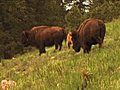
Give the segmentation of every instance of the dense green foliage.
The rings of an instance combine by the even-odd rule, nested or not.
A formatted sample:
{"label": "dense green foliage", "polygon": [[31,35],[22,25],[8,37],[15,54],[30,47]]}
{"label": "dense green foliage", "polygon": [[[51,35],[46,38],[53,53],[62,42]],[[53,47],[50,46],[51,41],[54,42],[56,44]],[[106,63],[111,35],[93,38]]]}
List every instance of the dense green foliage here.
{"label": "dense green foliage", "polygon": [[65,26],[70,28],[72,29],[68,30],[69,31],[75,28],[78,28],[75,26],[79,26],[80,20],[81,22],[82,15],[80,11],[76,5],[74,6],[73,7],[73,8],[69,11],[65,17],[66,25],[68,26]]}
{"label": "dense green foliage", "polygon": [[[80,53],[77,53],[72,50],[74,49],[68,49],[64,43],[64,45],[62,51],[53,52],[55,47],[47,48],[47,53],[42,55],[43,56],[38,56],[38,50],[33,51],[35,52],[30,52],[20,56],[15,57],[14,59],[2,60],[1,59],[0,68],[0,81],[4,79],[12,80],[16,81],[17,85],[9,90],[81,90],[81,88],[86,88],[86,90],[120,90],[120,60],[120,56],[119,58],[120,52],[120,24],[120,19],[116,20],[114,20],[110,23],[106,23],[107,30],[103,46],[100,50],[97,46],[93,46],[91,52],[88,54],[83,54],[83,53],[82,49]],[[87,81],[86,78],[85,73],[88,77]],[[87,82],[87,85],[85,85],[86,83]]]}
{"label": "dense green foliage", "polygon": [[[28,30],[32,28],[33,26],[42,25],[50,25],[63,26],[65,21],[64,22],[65,10],[64,8],[61,4],[60,6],[61,0],[52,0],[48,2],[48,0],[35,0],[37,1],[31,0],[13,0],[11,1],[7,0],[3,0],[1,1],[0,2],[0,33],[0,48],[1,46],[0,51],[1,51],[0,58],[5,58],[5,56],[12,53],[12,55],[8,55],[12,58],[13,55],[21,52],[22,54],[23,50],[23,45],[22,47],[20,40],[21,42],[21,34],[23,30]],[[6,55],[4,52],[6,52],[6,50],[8,54]],[[7,48],[7,46],[10,46],[10,49]],[[11,39],[12,37],[12,41]]]}
{"label": "dense green foliage", "polygon": [[105,1],[105,2],[101,4],[102,3],[96,4],[90,9],[89,17],[91,17],[101,19],[105,21],[106,22],[110,21],[115,18],[118,18],[120,14],[120,12],[118,12],[120,9],[120,1],[113,2],[109,1]]}
{"label": "dense green foliage", "polygon": [[[59,26],[63,27],[66,29],[66,33],[68,31],[75,30],[79,26],[82,21],[88,18],[98,18],[103,20],[106,22],[111,21],[114,19],[118,18],[120,15],[120,1],[118,0],[74,0],[64,0],[66,2],[63,2],[63,0],[1,0],[0,1],[0,52],[0,58],[4,58],[7,56],[11,57],[11,58],[15,55],[13,54],[23,53],[23,47],[21,43],[21,34],[23,30],[29,30],[34,26],[40,25]],[[71,9],[67,10],[66,6],[72,7]],[[85,1],[89,2],[89,4],[82,3]],[[89,12],[85,12],[87,8],[88,11],[89,9]],[[72,4],[70,3],[74,1],[74,3]]]}

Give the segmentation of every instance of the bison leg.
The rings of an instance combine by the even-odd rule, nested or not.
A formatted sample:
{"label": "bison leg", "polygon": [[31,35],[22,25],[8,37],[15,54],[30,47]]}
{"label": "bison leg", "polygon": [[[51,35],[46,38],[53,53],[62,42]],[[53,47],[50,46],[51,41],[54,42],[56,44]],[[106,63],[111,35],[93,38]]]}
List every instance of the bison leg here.
{"label": "bison leg", "polygon": [[58,48],[58,44],[55,44],[55,49],[54,51],[55,53]]}
{"label": "bison leg", "polygon": [[59,51],[60,51],[62,47],[62,43],[60,43],[59,46]]}
{"label": "bison leg", "polygon": [[84,51],[84,53],[89,53],[91,49],[91,46],[93,45],[85,45],[83,49]]}
{"label": "bison leg", "polygon": [[102,38],[98,37],[99,38],[96,38],[97,43],[98,41],[99,47],[100,49],[102,46],[103,41]]}
{"label": "bison leg", "polygon": [[100,37],[99,46],[100,49],[102,46],[103,41]]}
{"label": "bison leg", "polygon": [[71,43],[68,43],[68,48],[70,48]]}
{"label": "bison leg", "polygon": [[58,48],[58,44],[55,44],[55,50],[59,49]]}
{"label": "bison leg", "polygon": [[45,47],[41,45],[39,49],[39,55],[43,54],[41,53],[46,53],[45,48]]}

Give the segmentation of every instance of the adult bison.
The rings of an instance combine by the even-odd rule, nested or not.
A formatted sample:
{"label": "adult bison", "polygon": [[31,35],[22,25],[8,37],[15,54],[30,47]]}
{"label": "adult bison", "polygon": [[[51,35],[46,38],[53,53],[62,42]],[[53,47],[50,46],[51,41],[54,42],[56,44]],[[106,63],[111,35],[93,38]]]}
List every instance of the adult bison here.
{"label": "adult bison", "polygon": [[62,43],[65,38],[66,38],[66,34],[64,30],[65,29],[57,26],[36,26],[38,27],[34,27],[29,31],[23,31],[22,34],[22,43],[26,46],[30,45],[34,46],[39,49],[39,53],[41,56],[41,54],[46,52],[45,49],[46,46],[51,46],[55,45],[55,47],[56,51],[57,49],[61,50],[62,46]]}
{"label": "adult bison", "polygon": [[91,51],[91,46],[97,44],[99,44],[99,48],[101,47],[103,42],[106,30],[106,29],[105,25],[103,21],[98,19],[88,19],[84,21],[80,26],[77,31],[73,31],[72,34],[73,48],[76,52],[79,52],[81,47],[82,48],[83,48],[84,53],[89,53],[90,49]]}

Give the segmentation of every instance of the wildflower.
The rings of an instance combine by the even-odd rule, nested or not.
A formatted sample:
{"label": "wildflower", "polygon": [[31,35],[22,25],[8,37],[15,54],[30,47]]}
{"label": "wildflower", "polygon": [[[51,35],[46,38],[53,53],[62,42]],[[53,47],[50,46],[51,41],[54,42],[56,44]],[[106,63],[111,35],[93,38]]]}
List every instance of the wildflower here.
{"label": "wildflower", "polygon": [[2,80],[1,83],[1,89],[3,90],[7,90],[11,87],[16,86],[16,82],[12,80]]}

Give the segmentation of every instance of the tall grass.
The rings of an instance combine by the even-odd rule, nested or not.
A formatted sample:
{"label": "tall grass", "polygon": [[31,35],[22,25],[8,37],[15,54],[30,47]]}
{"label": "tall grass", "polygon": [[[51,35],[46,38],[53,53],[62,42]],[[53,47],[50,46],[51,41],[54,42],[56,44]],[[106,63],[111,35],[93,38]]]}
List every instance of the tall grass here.
{"label": "tall grass", "polygon": [[[43,56],[38,56],[38,50],[33,51],[35,52],[30,52],[10,60],[2,60],[0,64],[0,81],[3,79],[10,79],[16,81],[17,84],[16,87],[9,89],[12,90],[79,90],[82,88],[86,88],[86,90],[120,90],[120,40],[120,19],[119,19],[107,24],[106,23],[107,30],[103,46],[100,50],[97,46],[93,46],[91,52],[88,54],[83,54],[83,53],[82,49],[81,52],[77,53],[72,49],[68,49],[64,44],[62,51],[53,52],[54,48],[55,47],[47,48],[47,53],[42,55]],[[85,78],[85,77],[87,77],[84,75],[88,75],[88,77],[87,82]],[[87,85],[84,84],[88,83],[87,84]]]}

